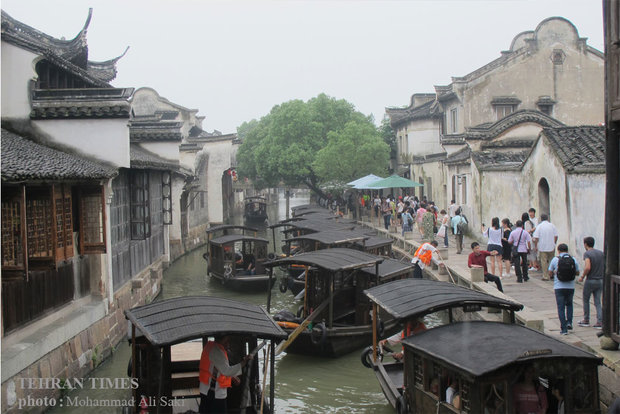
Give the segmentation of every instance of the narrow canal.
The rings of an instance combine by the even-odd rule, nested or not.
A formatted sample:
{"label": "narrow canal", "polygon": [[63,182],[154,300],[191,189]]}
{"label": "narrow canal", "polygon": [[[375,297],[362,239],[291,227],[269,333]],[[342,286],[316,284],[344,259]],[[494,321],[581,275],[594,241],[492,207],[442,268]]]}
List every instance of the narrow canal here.
{"label": "narrow canal", "polygon": [[[275,408],[277,413],[390,413],[394,412],[383,395],[372,370],[363,367],[360,361],[361,349],[343,357],[331,359],[282,354],[276,358],[276,397]],[[166,299],[179,296],[199,294],[229,298],[266,306],[267,294],[241,294],[224,289],[220,283],[210,280],[206,275],[206,263],[202,257],[207,248],[200,248],[176,260],[165,272],[162,291],[156,300]],[[127,341],[122,341],[109,359],[104,362],[90,375],[94,378],[122,378],[127,376],[127,366],[130,355],[130,348]],[[116,399],[131,398],[128,391],[90,388],[69,393],[66,398]],[[295,311],[299,305],[290,292],[281,294],[276,283],[272,291],[272,301],[271,314],[283,309]],[[277,203],[269,205],[269,224],[286,218],[285,201],[281,196]],[[52,413],[84,413],[84,407],[68,407],[52,409]],[[259,236],[269,239],[273,244],[272,235],[265,222],[260,228]],[[308,203],[308,198],[293,196],[290,200],[290,207]],[[90,413],[110,413],[115,411],[108,407],[88,407]],[[276,232],[276,250],[280,251],[280,232]],[[244,218],[239,216],[234,219],[235,224],[242,224]],[[274,251],[272,243],[269,251]]]}

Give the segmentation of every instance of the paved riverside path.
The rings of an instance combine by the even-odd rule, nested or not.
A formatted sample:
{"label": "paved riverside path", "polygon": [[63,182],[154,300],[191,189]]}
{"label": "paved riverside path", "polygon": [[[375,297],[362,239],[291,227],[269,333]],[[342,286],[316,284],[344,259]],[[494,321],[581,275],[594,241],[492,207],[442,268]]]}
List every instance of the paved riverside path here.
{"label": "paved riverside path", "polygon": [[[599,338],[596,333],[601,331],[591,327],[581,327],[577,324],[583,317],[583,283],[576,283],[573,305],[574,309],[573,324],[573,330],[567,335],[560,335],[560,326],[552,281],[542,281],[542,272],[529,272],[529,282],[517,283],[513,267],[510,276],[502,279],[504,295],[525,306],[524,310],[516,313],[517,317],[542,322],[542,328],[545,333],[561,340],[583,348],[604,358],[604,363],[615,371],[616,375],[620,374],[620,351],[609,351],[601,349]],[[457,255],[455,238],[450,231],[448,254],[444,261],[446,265],[454,277],[467,284],[471,281],[470,270],[467,264],[468,256],[471,251],[470,245],[475,240],[465,237],[462,254]],[[421,233],[414,228],[413,232],[404,233],[406,238],[401,237],[401,228],[397,227],[397,232],[389,232],[384,229],[382,220],[380,224],[376,218],[369,222],[368,216],[364,216],[362,224],[375,229],[381,234],[395,239],[395,249],[411,257],[422,241]],[[477,283],[476,288],[501,296],[494,283]],[[450,276],[440,275],[438,270],[429,270],[427,273],[433,278],[448,281]],[[590,313],[590,324],[596,323],[596,308],[591,300]],[[443,245],[443,239],[438,239],[440,250]],[[479,243],[485,248],[485,243]],[[490,314],[489,319],[494,319]]]}

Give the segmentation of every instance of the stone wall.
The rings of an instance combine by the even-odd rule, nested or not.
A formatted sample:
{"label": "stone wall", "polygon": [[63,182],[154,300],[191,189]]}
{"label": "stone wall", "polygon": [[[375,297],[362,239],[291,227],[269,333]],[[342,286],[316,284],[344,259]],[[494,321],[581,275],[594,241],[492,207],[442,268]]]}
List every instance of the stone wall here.
{"label": "stone wall", "polygon": [[[15,413],[20,412],[39,413],[45,411],[50,405],[50,399],[59,399],[62,391],[55,386],[45,387],[35,387],[39,389],[24,389],[22,385],[22,379],[30,378],[43,379],[53,378],[61,380],[68,378],[84,378],[102,362],[112,354],[113,350],[126,336],[128,323],[124,315],[125,310],[151,302],[159,293],[163,275],[164,261],[160,259],[127,283],[115,293],[107,315],[89,327],[2,384],[2,413]],[[22,399],[29,397],[33,400],[39,399],[43,402],[46,397],[48,403],[40,407],[31,407],[27,410],[19,409],[18,402]]]}

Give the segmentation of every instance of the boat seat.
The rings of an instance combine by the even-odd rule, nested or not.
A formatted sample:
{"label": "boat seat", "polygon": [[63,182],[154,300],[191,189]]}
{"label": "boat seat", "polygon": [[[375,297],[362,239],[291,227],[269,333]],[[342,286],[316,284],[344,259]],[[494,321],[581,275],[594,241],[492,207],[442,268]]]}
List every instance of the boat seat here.
{"label": "boat seat", "polygon": [[171,374],[171,386],[174,394],[174,390],[185,390],[194,388],[198,389],[199,385],[199,372],[195,371],[193,372],[179,372]]}

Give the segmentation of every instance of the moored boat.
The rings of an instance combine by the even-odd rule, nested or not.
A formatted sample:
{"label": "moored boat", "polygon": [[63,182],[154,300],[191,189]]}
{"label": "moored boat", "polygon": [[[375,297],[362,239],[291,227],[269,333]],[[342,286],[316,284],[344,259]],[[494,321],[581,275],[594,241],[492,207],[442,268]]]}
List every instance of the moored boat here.
{"label": "moored boat", "polygon": [[[400,277],[413,270],[409,264],[405,264],[394,261],[389,264],[389,276],[381,277],[380,267],[386,258],[346,248],[333,248],[281,258],[268,262],[268,266],[276,266],[296,264],[304,266],[305,278],[304,301],[293,321],[298,323],[311,317],[315,322],[311,329],[302,331],[288,347],[287,352],[309,355],[328,356],[332,357],[339,356],[360,348],[372,339],[372,332],[370,310],[370,303],[363,295],[363,290],[389,279]],[[390,318],[385,318],[379,324],[387,334],[397,329],[396,321]],[[284,328],[288,333],[292,332],[293,328]]]}
{"label": "moored boat", "polygon": [[[228,355],[230,364],[239,363],[249,352],[255,355],[252,363],[246,365],[242,373],[240,386],[229,388],[227,395],[228,412],[233,413],[271,412],[275,397],[275,374],[274,363],[275,343],[286,338],[286,335],[270,316],[259,306],[226,299],[203,296],[190,296],[169,299],[138,307],[125,311],[126,318],[130,321],[132,352],[129,375],[137,381],[133,390],[134,411],[147,410],[160,413],[187,412],[198,412],[197,402],[200,398],[199,385],[199,366],[202,349],[209,339],[219,335],[230,335]],[[263,394],[267,378],[260,376],[259,370],[261,366],[268,367],[270,387],[268,400]],[[263,361],[258,349],[267,344]]]}
{"label": "moored boat", "polygon": [[259,223],[263,222],[268,219],[267,208],[267,201],[265,197],[261,196],[251,196],[244,199],[244,217],[246,221],[251,222],[255,222]]}
{"label": "moored boat", "polygon": [[[382,350],[375,335],[372,347],[362,354],[362,363],[372,368],[387,399],[398,413],[511,413],[522,412],[519,404],[531,397],[540,398],[541,412],[557,412],[556,398],[551,395],[558,392],[565,397],[566,412],[591,413],[599,412],[597,366],[603,361],[594,355],[542,333],[515,323],[515,311],[522,309],[522,305],[502,298],[443,282],[415,279],[406,279],[367,289],[365,293],[373,303],[373,313],[381,309],[404,324],[415,321],[431,313],[447,311],[449,323],[420,332],[403,339],[404,361],[384,361]],[[465,315],[483,308],[496,308],[503,312],[503,322],[465,320],[455,323],[456,315],[468,319]]]}

